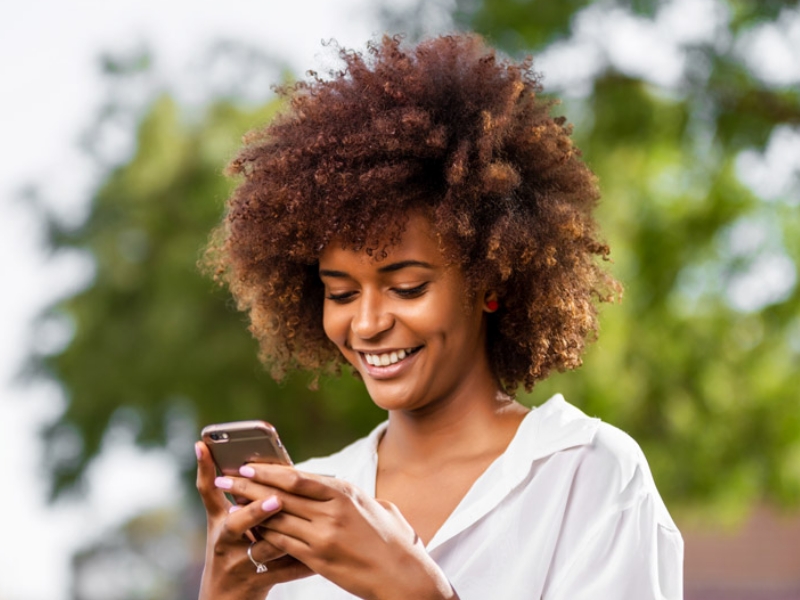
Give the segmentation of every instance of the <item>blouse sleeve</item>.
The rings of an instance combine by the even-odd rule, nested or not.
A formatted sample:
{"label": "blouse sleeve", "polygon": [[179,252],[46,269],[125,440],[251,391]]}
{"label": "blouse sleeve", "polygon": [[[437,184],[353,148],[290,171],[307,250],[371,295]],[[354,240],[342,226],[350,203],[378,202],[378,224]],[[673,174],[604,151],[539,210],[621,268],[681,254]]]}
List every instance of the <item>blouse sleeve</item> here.
{"label": "blouse sleeve", "polygon": [[543,595],[543,600],[595,600],[599,598],[618,600],[680,600],[683,596],[683,540],[658,493],[645,458],[637,444],[619,430],[604,429],[600,432],[595,442],[584,454],[573,480],[561,542],[561,559]]}
{"label": "blouse sleeve", "polygon": [[646,493],[636,503],[618,513],[610,515],[601,521],[575,553],[572,561],[550,588],[543,600],[594,600],[601,598],[620,600],[679,600],[683,598],[682,583],[683,542],[679,532],[670,524],[660,522],[657,516],[660,500]]}

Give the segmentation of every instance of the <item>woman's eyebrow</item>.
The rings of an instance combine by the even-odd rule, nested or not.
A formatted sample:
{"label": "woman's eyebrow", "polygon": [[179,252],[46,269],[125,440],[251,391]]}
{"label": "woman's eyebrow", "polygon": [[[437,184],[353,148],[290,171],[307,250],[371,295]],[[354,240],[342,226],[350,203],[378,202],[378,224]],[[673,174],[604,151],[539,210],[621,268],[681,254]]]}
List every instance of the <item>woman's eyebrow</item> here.
{"label": "woman's eyebrow", "polygon": [[426,262],[415,260],[405,260],[389,264],[379,268],[377,272],[383,273],[394,272],[409,267],[421,267],[433,270],[434,266]]}
{"label": "woman's eyebrow", "polygon": [[[383,266],[378,269],[378,273],[386,273],[395,272],[410,267],[420,267],[430,269],[434,269],[435,267],[429,263],[423,261],[413,260],[403,260]],[[347,272],[329,269],[319,269],[319,276],[333,278],[342,279],[352,277]]]}
{"label": "woman's eyebrow", "polygon": [[319,269],[319,277],[342,278],[350,278],[350,275],[343,271],[332,270],[328,269]]}

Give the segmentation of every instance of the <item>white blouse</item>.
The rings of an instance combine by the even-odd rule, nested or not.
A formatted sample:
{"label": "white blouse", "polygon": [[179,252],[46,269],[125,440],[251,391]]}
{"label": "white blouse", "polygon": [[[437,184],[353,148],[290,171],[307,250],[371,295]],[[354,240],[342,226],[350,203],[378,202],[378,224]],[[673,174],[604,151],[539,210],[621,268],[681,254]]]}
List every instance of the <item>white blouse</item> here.
{"label": "white blouse", "polygon": [[[659,495],[646,461],[637,443],[622,431],[586,415],[557,395],[525,416],[509,446],[478,479],[427,545],[427,550],[443,570],[462,600],[674,600],[682,598],[683,540]],[[303,471],[336,475],[374,495],[377,464],[377,444],[388,423],[383,423],[367,436],[329,457],[315,459],[296,465]],[[269,595],[270,600],[351,600],[356,597],[318,575],[276,586]]]}

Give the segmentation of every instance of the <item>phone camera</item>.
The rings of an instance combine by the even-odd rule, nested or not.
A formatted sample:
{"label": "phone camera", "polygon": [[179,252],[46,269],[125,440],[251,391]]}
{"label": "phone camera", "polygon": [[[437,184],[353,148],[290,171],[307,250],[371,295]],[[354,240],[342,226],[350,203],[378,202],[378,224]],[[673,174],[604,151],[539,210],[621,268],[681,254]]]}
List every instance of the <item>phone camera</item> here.
{"label": "phone camera", "polygon": [[226,441],[229,439],[229,435],[225,432],[213,432],[210,434],[210,438],[215,441]]}

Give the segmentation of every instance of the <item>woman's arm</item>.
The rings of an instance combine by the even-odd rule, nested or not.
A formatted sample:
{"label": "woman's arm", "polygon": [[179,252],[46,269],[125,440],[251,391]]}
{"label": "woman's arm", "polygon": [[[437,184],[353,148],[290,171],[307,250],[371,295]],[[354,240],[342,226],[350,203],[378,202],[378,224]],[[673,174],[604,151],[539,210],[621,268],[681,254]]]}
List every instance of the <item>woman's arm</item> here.
{"label": "woman's arm", "polygon": [[388,600],[413,598],[423,600],[456,600],[458,596],[439,567],[428,554],[419,537],[393,504],[374,499],[356,487],[340,479],[305,473],[292,468],[276,465],[252,464],[241,468],[242,477],[219,478],[217,485],[236,495],[253,501],[247,506],[258,505],[268,495],[276,493],[282,510],[264,522],[264,539],[278,551],[293,557],[308,567],[354,595],[369,600]]}

